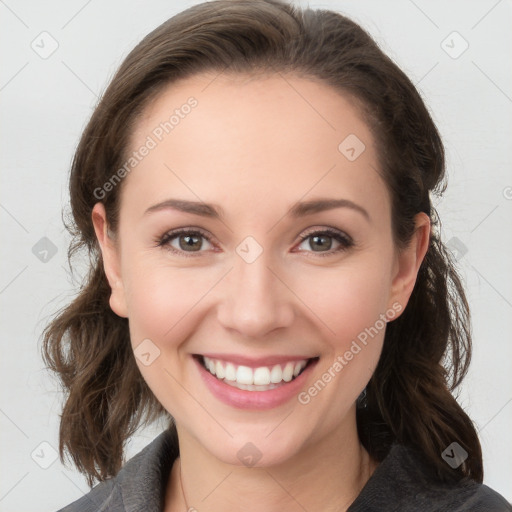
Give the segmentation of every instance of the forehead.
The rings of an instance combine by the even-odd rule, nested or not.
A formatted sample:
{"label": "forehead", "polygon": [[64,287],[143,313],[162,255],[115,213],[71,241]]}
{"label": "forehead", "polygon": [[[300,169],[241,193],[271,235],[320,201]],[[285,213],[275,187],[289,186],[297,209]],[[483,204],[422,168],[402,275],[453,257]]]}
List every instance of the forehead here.
{"label": "forehead", "polygon": [[[330,142],[337,151],[339,138],[353,133],[370,145],[373,141],[369,130],[362,117],[357,100],[347,94],[343,93],[316,79],[302,77],[292,74],[276,73],[228,74],[208,72],[177,81],[164,88],[146,108],[136,126],[133,138],[135,142],[155,130],[158,139],[160,125],[165,133],[160,133],[164,138],[178,140],[181,131],[183,139],[192,132],[197,133],[196,141],[188,137],[189,142],[197,144],[200,136],[204,144],[213,138],[218,143],[223,135],[231,137],[234,142],[244,137],[251,137],[254,147],[274,141],[277,132],[281,147],[296,145],[298,138],[305,150],[318,145],[320,140],[324,141],[324,150]],[[192,100],[196,104],[192,109],[187,106]],[[172,137],[164,137],[172,132]],[[198,128],[203,128],[199,134]]]}
{"label": "forehead", "polygon": [[365,189],[375,194],[385,194],[384,185],[377,171],[377,157],[372,135],[353,99],[320,81],[289,74],[249,75],[202,73],[169,85],[148,105],[137,123],[131,141],[131,152],[149,144],[151,148],[135,166],[128,178],[140,194],[146,191],[163,197],[174,191],[206,201],[208,196],[227,199],[233,189],[242,194],[252,193],[251,200],[268,201],[276,190],[285,201],[293,202],[310,193],[320,195],[333,190],[355,195]]}

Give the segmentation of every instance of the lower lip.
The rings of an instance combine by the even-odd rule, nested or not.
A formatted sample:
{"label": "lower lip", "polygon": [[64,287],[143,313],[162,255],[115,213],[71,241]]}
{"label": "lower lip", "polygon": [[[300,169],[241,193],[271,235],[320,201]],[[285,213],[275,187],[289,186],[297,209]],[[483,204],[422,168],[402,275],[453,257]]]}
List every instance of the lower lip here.
{"label": "lower lip", "polygon": [[299,393],[312,369],[316,364],[318,360],[312,360],[300,375],[288,383],[285,383],[276,388],[265,391],[252,391],[242,390],[225,383],[214,376],[207,370],[203,366],[200,361],[194,358],[194,360],[199,369],[201,377],[212,394],[221,401],[233,407],[241,409],[249,409],[262,410],[274,408],[288,401]]}

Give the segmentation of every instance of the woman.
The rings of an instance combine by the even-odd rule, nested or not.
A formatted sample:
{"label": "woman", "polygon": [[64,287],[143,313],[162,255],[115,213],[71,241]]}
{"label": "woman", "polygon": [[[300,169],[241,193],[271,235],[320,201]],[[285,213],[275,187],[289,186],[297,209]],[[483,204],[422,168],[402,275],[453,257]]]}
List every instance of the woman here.
{"label": "woman", "polygon": [[[512,510],[502,496],[483,485],[482,453],[474,425],[449,392],[466,374],[471,348],[468,307],[460,280],[437,233],[430,194],[443,191],[444,151],[437,129],[413,84],[358,25],[335,12],[302,10],[277,0],[237,1],[221,0],[194,6],[167,21],[148,36],[129,54],[110,84],[84,132],[71,169],[70,192],[76,238],[70,252],[87,246],[91,257],[91,273],[76,299],[47,327],[43,352],[50,367],[58,373],[68,394],[61,419],[60,451],[69,453],[78,469],[100,484],[66,511],[299,510]],[[123,466],[123,447],[138,425],[162,415],[169,417],[169,429]]]}

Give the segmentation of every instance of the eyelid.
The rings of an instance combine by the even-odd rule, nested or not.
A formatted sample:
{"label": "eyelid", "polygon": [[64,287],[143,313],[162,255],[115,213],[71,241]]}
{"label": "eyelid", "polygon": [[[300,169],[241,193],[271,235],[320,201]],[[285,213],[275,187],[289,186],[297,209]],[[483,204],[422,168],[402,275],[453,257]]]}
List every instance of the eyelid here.
{"label": "eyelid", "polygon": [[309,228],[304,232],[300,236],[302,240],[312,235],[321,233],[326,234],[333,235],[337,235],[346,239],[347,242],[353,242],[352,236],[350,236],[343,230],[326,226],[314,226]]}

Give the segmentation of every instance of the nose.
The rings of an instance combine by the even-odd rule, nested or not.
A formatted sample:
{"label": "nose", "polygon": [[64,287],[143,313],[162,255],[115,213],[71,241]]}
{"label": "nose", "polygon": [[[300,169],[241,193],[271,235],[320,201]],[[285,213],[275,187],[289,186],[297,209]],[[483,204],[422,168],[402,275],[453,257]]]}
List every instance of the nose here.
{"label": "nose", "polygon": [[290,326],[294,320],[293,293],[287,285],[286,280],[269,260],[265,251],[255,260],[249,263],[239,256],[235,255],[233,268],[228,274],[222,287],[222,296],[218,309],[218,321],[227,330],[235,331],[236,335],[242,338],[263,338],[274,330]]}

